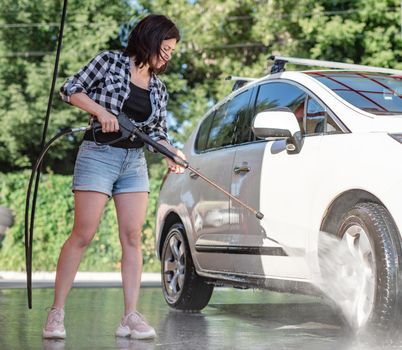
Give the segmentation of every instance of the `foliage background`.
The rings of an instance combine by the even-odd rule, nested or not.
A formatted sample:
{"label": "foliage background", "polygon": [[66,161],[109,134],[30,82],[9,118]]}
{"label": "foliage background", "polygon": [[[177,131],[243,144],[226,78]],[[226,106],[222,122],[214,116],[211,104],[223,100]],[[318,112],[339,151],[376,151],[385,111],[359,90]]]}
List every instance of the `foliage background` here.
{"label": "foliage background", "polygon": [[[40,195],[38,197],[35,224],[33,250],[33,270],[46,271],[54,271],[61,248],[72,229],[74,207],[71,192],[71,177],[55,174],[46,174],[41,177]],[[25,270],[24,225],[23,209],[25,204],[25,194],[26,186],[30,173],[26,171],[19,174],[0,174],[0,183],[1,203],[10,208],[17,214],[16,221],[12,227],[7,233],[6,238],[0,242],[0,270],[16,270],[21,271]],[[80,269],[84,271],[119,271],[121,257],[116,218],[113,201],[111,199],[106,206],[102,220],[94,240],[87,249],[80,265]],[[151,194],[149,202],[147,218],[143,228],[142,247],[145,271],[155,271],[159,268],[154,249],[154,213],[158,190],[160,183],[160,177],[154,174],[156,179],[151,184]]]}
{"label": "foliage background", "polygon": [[[277,54],[398,68],[402,68],[402,43],[400,1],[393,0],[151,0],[70,0],[67,16],[57,87],[101,50],[121,49],[125,33],[138,19],[151,12],[163,13],[171,17],[178,25],[182,34],[182,40],[166,74],[162,76],[170,92],[169,112],[170,136],[179,145],[183,143],[200,118],[210,107],[231,90],[231,83],[224,80],[227,75],[250,76],[261,76],[268,73],[270,63],[266,58],[271,54]],[[0,269],[24,269],[22,248],[24,199],[29,169],[38,152],[53,67],[62,0],[0,0],[0,126],[0,205],[10,206],[16,214],[16,224],[8,232],[0,247]],[[35,233],[35,269],[54,269],[59,250],[71,228],[72,198],[70,191],[71,174],[80,136],[73,136],[56,143],[45,159],[45,171],[40,190]],[[97,238],[91,245],[81,266],[81,270],[118,270],[120,257],[113,206],[108,205]],[[149,156],[152,190],[143,241],[145,268],[155,269],[157,264],[154,257],[153,236],[155,204],[164,167],[161,157]],[[61,102],[56,90],[48,133],[53,136],[62,126],[83,125],[87,119],[86,114]]]}

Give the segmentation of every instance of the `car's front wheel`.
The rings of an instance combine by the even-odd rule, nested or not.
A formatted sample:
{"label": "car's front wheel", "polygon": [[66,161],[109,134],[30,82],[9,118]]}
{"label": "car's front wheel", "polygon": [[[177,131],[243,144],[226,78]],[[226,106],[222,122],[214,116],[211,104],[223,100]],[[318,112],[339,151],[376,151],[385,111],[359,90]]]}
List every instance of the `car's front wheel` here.
{"label": "car's front wheel", "polygon": [[178,310],[197,311],[203,309],[208,303],[211,297],[213,290],[213,285],[205,283],[205,280],[196,273],[188,243],[186,239],[184,228],[182,224],[174,224],[169,230],[163,245],[161,257],[162,288],[165,299],[169,306]]}
{"label": "car's front wheel", "polygon": [[[388,211],[381,205],[374,203],[360,203],[349,210],[341,220],[337,234],[341,239],[342,248],[341,253],[343,261],[338,259],[334,259],[338,266],[336,272],[337,285],[333,286],[332,290],[341,290],[340,294],[349,298],[347,306],[348,320],[352,325],[359,329],[373,329],[387,332],[393,329],[401,317],[400,300],[402,296],[401,269],[402,254],[399,233]],[[329,281],[333,276],[323,276]],[[344,301],[335,300],[339,305]]]}

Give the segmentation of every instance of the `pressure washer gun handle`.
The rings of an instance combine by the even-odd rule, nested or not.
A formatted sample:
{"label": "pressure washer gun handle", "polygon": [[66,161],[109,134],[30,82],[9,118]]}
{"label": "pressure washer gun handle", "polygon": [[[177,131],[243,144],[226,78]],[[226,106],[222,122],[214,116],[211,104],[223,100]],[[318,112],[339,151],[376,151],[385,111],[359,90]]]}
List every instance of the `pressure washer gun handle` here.
{"label": "pressure washer gun handle", "polygon": [[[111,141],[107,142],[103,141],[104,142],[99,142],[99,135],[103,136],[104,134],[102,130],[102,126],[100,122],[95,118],[97,117],[91,117],[89,122],[89,126],[88,128],[92,130],[92,132],[93,138],[95,143],[99,145],[112,145],[118,142],[123,141],[129,138],[131,135],[130,131],[126,128],[120,128],[118,132],[115,132],[116,138],[115,138]],[[120,124],[120,119],[119,121],[119,126]]]}
{"label": "pressure washer gun handle", "polygon": [[134,128],[132,132],[135,135],[141,139],[147,144],[151,146],[159,152],[173,161],[178,165],[186,169],[187,168],[189,167],[189,163],[171,151],[166,148],[166,147],[155,141],[150,137],[136,128]]}

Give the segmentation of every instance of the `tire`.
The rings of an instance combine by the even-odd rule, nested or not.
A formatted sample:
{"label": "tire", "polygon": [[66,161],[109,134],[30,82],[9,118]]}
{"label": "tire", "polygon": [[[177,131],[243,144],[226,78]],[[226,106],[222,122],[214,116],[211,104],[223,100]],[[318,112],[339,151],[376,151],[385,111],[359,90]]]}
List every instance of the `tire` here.
{"label": "tire", "polygon": [[180,224],[174,224],[169,230],[162,249],[161,260],[162,288],[165,300],[169,306],[177,310],[194,311],[198,311],[204,308],[208,303],[211,297],[213,290],[213,284],[207,284],[203,278],[197,275],[195,269],[186,237],[184,227]]}
{"label": "tire", "polygon": [[[361,261],[365,262],[366,272],[368,266],[371,271],[366,274],[355,274],[356,278],[364,279],[356,283],[355,293],[351,305],[357,306],[351,313],[350,317],[356,317],[353,323],[349,321],[357,331],[367,330],[371,332],[391,334],[398,324],[401,317],[401,308],[400,303],[402,287],[400,274],[402,257],[400,235],[388,211],[381,205],[374,203],[361,203],[356,205],[345,214],[340,222],[337,234],[344,242],[353,255],[361,257]],[[350,268],[357,270],[356,266],[362,265],[358,263],[354,266],[346,266],[350,271]],[[343,267],[337,267],[340,271]]]}

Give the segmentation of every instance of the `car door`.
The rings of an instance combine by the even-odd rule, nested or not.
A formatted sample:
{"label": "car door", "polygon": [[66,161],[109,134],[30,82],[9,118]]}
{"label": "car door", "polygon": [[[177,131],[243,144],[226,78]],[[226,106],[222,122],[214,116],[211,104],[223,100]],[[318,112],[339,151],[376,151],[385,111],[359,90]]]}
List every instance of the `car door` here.
{"label": "car door", "polygon": [[[229,200],[227,196],[200,178],[194,173],[189,173],[187,192],[181,195],[193,198],[189,202],[193,204],[190,210],[194,236],[195,256],[196,260],[202,269],[213,271],[233,271],[233,264],[226,254],[221,255],[217,254],[218,250],[228,246],[230,242],[230,227]],[[198,170],[227,191],[230,190],[231,174],[228,169],[232,169],[235,152],[233,145],[233,137],[236,125],[232,115],[227,114],[228,102],[220,106],[215,112],[208,116],[200,126],[195,143],[195,150],[191,157],[192,167]]]}
{"label": "car door", "polygon": [[[316,194],[314,183],[317,181],[315,167],[321,138],[320,133],[311,132],[308,136],[305,131],[307,126],[311,129],[311,122],[306,123],[310,106],[320,106],[325,110],[324,106],[298,85],[288,82],[273,82],[260,85],[257,94],[254,115],[261,111],[273,108],[286,107],[294,113],[305,136],[302,149],[299,154],[288,154],[285,140],[268,141],[258,140],[244,143],[237,148],[233,165],[231,193],[263,213],[265,217],[261,222],[251,213],[243,209],[235,202],[230,203],[230,211],[238,214],[239,222],[231,225],[233,261],[236,273],[249,275],[303,279],[308,277],[308,268],[305,261],[305,257],[310,231],[309,221],[310,215],[310,204]],[[292,255],[281,245],[269,240],[270,237],[292,248]],[[244,121],[244,129],[250,129],[251,119]]]}

